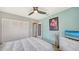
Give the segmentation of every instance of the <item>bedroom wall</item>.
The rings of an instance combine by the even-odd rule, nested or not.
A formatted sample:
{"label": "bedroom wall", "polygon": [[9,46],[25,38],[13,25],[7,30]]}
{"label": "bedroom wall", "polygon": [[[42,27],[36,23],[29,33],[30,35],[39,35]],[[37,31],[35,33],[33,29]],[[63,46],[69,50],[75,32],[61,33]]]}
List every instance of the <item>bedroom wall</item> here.
{"label": "bedroom wall", "polygon": [[47,17],[41,20],[43,29],[43,39],[50,43],[54,44],[55,42],[55,35],[53,35],[57,32],[55,31],[50,31],[49,28],[49,19],[55,17],[57,17],[58,15],[59,19],[59,34],[60,36],[64,36],[63,32],[64,34],[64,30],[78,30],[79,32],[79,8],[77,7],[73,8],[71,8],[69,9],[56,14],[49,17]]}
{"label": "bedroom wall", "polygon": [[24,17],[16,15],[3,12],[0,12],[1,13],[1,17],[2,25],[1,24],[2,28],[2,32],[1,30],[2,34],[0,36],[2,35],[2,37],[1,42],[13,40],[19,39],[27,37],[30,37],[31,35],[30,31],[31,32],[30,26],[32,26],[30,24],[31,20],[34,20],[32,19],[31,19]]}

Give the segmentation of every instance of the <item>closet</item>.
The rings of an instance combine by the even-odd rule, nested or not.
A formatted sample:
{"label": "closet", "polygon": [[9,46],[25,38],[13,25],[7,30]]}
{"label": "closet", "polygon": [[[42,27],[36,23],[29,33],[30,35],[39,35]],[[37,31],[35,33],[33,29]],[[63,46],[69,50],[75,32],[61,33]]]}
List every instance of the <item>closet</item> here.
{"label": "closet", "polygon": [[2,18],[2,41],[7,41],[20,39],[24,38],[29,37],[29,21],[25,21],[13,19],[6,18]]}

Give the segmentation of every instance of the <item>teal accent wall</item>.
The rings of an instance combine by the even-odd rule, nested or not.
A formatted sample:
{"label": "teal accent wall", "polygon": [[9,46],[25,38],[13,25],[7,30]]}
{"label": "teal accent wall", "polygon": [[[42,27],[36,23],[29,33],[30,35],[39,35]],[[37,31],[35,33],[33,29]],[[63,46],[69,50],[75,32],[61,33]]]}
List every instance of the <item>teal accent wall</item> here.
{"label": "teal accent wall", "polygon": [[64,36],[63,32],[64,34],[64,30],[79,30],[79,8],[78,7],[74,7],[69,9],[68,9],[62,12],[56,14],[49,17],[47,17],[41,20],[42,24],[42,29],[43,27],[42,31],[43,29],[43,39],[50,43],[53,43],[55,40],[55,36],[52,34],[56,32],[57,31],[50,31],[49,28],[49,20],[50,18],[59,17],[59,32],[60,36]]}

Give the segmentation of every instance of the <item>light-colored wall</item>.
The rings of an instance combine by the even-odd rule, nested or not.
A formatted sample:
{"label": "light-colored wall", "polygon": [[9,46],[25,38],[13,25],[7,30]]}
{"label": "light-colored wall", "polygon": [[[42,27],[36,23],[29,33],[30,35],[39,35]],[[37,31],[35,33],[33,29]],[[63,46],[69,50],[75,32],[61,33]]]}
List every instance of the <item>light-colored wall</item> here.
{"label": "light-colored wall", "polygon": [[71,8],[62,12],[56,14],[49,17],[47,17],[41,20],[43,27],[42,26],[43,30],[43,36],[44,40],[45,40],[50,43],[54,44],[55,40],[55,35],[54,35],[56,31],[50,31],[49,28],[49,20],[50,18],[59,17],[59,34],[60,36],[64,36],[64,31],[67,30],[78,30],[79,32],[79,7],[75,7]]}
{"label": "light-colored wall", "polygon": [[[0,38],[1,41],[2,43],[3,41],[16,40],[16,39],[21,39],[21,38],[30,37],[31,36],[31,26],[32,26],[30,23],[31,23],[31,22],[34,19],[27,18],[22,16],[18,16],[19,15],[9,14],[10,13],[0,12],[1,13],[1,18],[0,21],[3,21],[0,24],[1,28],[0,28],[0,32],[2,32],[2,34],[0,35],[3,38]],[[1,29],[3,30],[1,31]],[[2,36],[1,35],[2,35]]]}

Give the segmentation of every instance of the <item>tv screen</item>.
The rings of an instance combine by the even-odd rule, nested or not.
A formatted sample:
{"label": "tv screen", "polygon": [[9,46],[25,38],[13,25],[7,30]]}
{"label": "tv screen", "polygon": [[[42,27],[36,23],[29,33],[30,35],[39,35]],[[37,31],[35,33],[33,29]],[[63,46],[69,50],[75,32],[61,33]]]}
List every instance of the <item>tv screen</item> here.
{"label": "tv screen", "polygon": [[79,31],[74,31],[66,30],[65,33],[65,37],[70,38],[75,40],[79,40]]}

